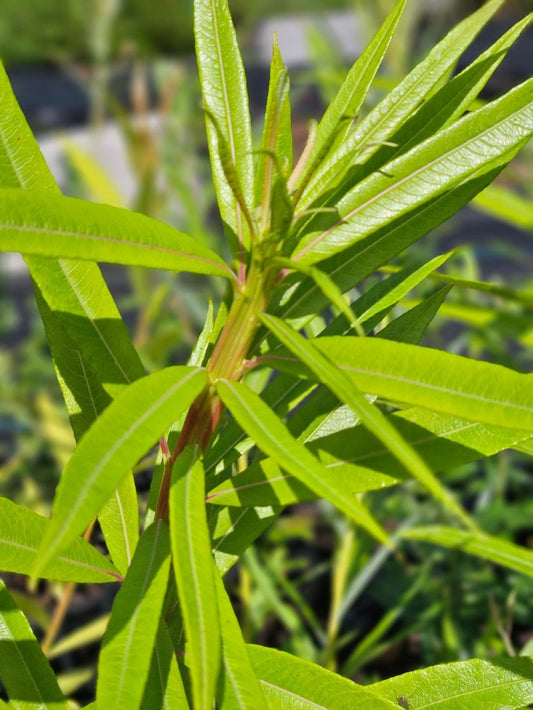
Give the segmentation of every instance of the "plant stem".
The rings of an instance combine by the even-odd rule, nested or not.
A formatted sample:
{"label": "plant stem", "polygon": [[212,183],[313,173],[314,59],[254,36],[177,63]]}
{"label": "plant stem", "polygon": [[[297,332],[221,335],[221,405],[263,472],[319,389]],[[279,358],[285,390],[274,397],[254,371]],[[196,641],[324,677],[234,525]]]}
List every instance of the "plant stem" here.
{"label": "plant stem", "polygon": [[245,372],[245,361],[256,332],[260,324],[259,314],[266,309],[276,278],[276,272],[272,269],[265,268],[265,257],[252,260],[245,284],[236,295],[218,340],[207,368],[212,383],[193,403],[187,415],[176,446],[165,466],[155,513],[155,519],[168,519],[168,501],[172,468],[176,459],[187,445],[196,444],[205,450],[222,415],[224,407],[213,385],[218,379],[239,380]]}

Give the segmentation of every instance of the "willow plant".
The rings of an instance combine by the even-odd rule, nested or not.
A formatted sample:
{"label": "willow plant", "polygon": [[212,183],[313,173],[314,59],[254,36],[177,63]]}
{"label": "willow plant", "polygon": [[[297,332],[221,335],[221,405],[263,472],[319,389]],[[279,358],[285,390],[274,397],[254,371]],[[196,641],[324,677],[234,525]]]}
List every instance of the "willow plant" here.
{"label": "willow plant", "polygon": [[[417,345],[447,295],[449,284],[398,317],[392,309],[412,288],[445,264],[447,253],[421,265],[390,272],[369,289],[358,285],[460,209],[489,184],[533,134],[533,79],[472,112],[468,109],[532,17],[522,19],[457,76],[452,73],[458,59],[504,1],[491,0],[453,29],[379,105],[361,118],[362,106],[407,1],[400,0],[349,73],[320,122],[311,126],[306,147],[293,168],[288,76],[275,42],[262,143],[254,150],[244,70],[226,0],[195,0],[195,37],[213,178],[232,263],[172,227],[135,212],[61,196],[3,74],[0,80],[0,247],[25,255],[77,446],[61,476],[50,519],[0,498],[0,568],[32,577],[79,583],[121,583],[101,646],[94,708],[123,710],[167,708],[369,708],[520,708],[533,701],[533,664],[529,658],[472,659],[417,671],[364,687],[316,665],[277,650],[246,644],[221,578],[287,504],[324,498],[380,544],[399,550],[406,536],[479,556],[531,576],[533,552],[484,533],[438,477],[437,472],[527,442],[533,431],[533,391],[530,374]],[[106,262],[204,274],[227,281],[227,297],[214,317],[212,309],[188,363],[147,374],[95,262]],[[24,616],[3,585],[0,594],[0,676],[12,708],[68,708],[68,703]],[[413,479],[441,504],[444,524],[391,535],[365,504],[364,493]],[[158,441],[160,450],[142,523],[131,469]],[[109,552],[105,555],[90,544],[90,530],[97,518]],[[468,282],[470,288],[503,294],[489,283]],[[509,289],[504,294],[523,301],[526,295]]]}

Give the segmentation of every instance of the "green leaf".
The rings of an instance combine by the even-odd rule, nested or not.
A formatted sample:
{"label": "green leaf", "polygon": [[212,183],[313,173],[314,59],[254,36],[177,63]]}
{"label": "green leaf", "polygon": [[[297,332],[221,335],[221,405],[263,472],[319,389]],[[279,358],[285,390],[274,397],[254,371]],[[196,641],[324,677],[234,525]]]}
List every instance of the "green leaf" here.
{"label": "green leaf", "polygon": [[422,337],[425,331],[434,318],[452,287],[448,286],[439,290],[405,313],[393,320],[378,333],[379,337],[400,342],[405,342],[413,344],[417,344]]}
{"label": "green leaf", "polygon": [[108,627],[103,639],[98,668],[97,703],[100,708],[139,708],[142,699],[166,591],[170,569],[170,544],[167,524],[160,520],[150,526],[141,537],[128,574],[114,602]]}
{"label": "green leaf", "polygon": [[489,708],[504,708],[508,710],[520,710],[533,701],[533,661],[529,658],[504,658],[490,661],[477,659],[435,666],[394,677],[368,687],[375,693],[394,702],[400,697],[406,698],[409,710],[420,710],[433,707],[439,710],[463,710],[467,707],[473,710],[485,710]]}
{"label": "green leaf", "polygon": [[[508,429],[497,429],[417,407],[392,414],[390,420],[398,432],[435,473],[490,456],[513,445],[526,434]],[[357,426],[314,438],[308,444],[309,448],[340,482],[354,494],[392,485],[407,478],[408,472],[380,441],[363,427]],[[216,485],[207,496],[209,503],[216,505],[242,506],[247,505],[288,505],[304,500],[313,500],[317,495],[290,475],[283,472],[272,459],[264,459],[253,463],[245,470]]]}
{"label": "green leaf", "polygon": [[281,56],[276,36],[274,36],[270,74],[269,87],[261,145],[256,172],[255,195],[255,206],[262,204],[266,207],[270,205],[270,198],[266,196],[271,193],[274,184],[279,176],[279,169],[283,170],[281,177],[288,175],[292,166],[292,139],[291,118],[289,96],[289,78]]}
{"label": "green leaf", "polygon": [[223,668],[219,678],[219,685],[217,693],[217,705],[223,710],[267,710],[267,706],[263,697],[262,691],[251,665],[247,652],[247,648],[241,633],[238,621],[220,575],[216,571],[215,578],[217,593],[217,600],[221,626],[222,638],[222,652]]}
{"label": "green leaf", "polygon": [[68,710],[68,705],[58,686],[55,675],[41,649],[25,617],[19,610],[9,594],[3,582],[0,580],[0,679],[10,700],[10,706],[22,710]]}
{"label": "green leaf", "polygon": [[259,679],[270,710],[307,710],[346,710],[351,707],[360,710],[398,710],[398,706],[395,702],[380,697],[378,693],[366,688],[308,661],[304,661],[284,652],[260,646],[248,645],[248,653],[254,669]]}
{"label": "green leaf", "polygon": [[390,140],[398,146],[395,150],[384,146],[363,167],[365,176],[383,164],[390,157],[405,153],[412,147],[433,135],[444,126],[448,125],[456,120],[467,110],[493,73],[504,59],[508,51],[520,35],[532,21],[533,16],[529,15],[517,23],[469,66],[447,83],[421,106],[419,110],[401,126]]}
{"label": "green leaf", "polygon": [[142,705],[142,710],[176,710],[180,709],[187,710],[189,706],[169,633],[164,622],[161,618],[154,646],[148,679],[146,685]]}
{"label": "green leaf", "polygon": [[137,265],[174,271],[188,271],[232,278],[232,272],[217,255],[188,236],[163,223],[141,214],[118,208],[45,193],[14,189],[0,191],[0,201],[2,212],[0,219],[0,248],[7,251],[18,251],[26,255],[35,255]]}
{"label": "green leaf", "polygon": [[[194,4],[196,51],[205,110],[215,118],[230,152],[232,162],[235,167],[249,212],[253,214],[253,164],[251,126],[245,74],[228,6],[226,0],[197,0]],[[250,245],[250,234],[240,206],[227,180],[221,159],[217,130],[207,117],[207,133],[214,181],[220,211],[235,258],[242,262],[244,258],[244,252]]]}
{"label": "green leaf", "polygon": [[[0,498],[0,570],[28,575],[32,572],[41,542],[50,529],[51,522],[31,510],[16,504],[5,498]],[[83,539],[77,538],[72,541],[56,559],[43,569],[42,576],[46,578],[65,582],[70,581],[88,583],[114,582],[121,579],[120,573],[109,560]]]}
{"label": "green leaf", "polygon": [[389,139],[394,132],[406,119],[431,93],[454,66],[460,56],[487,22],[503,3],[503,0],[490,0],[482,8],[459,24],[440,42],[431,51],[422,62],[417,65],[403,81],[378,104],[343,142],[329,155],[327,159],[315,173],[302,199],[300,207],[307,206],[321,194],[344,181],[346,171],[360,155],[362,150],[367,160],[377,151],[381,142]]}
{"label": "green leaf", "polygon": [[138,504],[135,484],[133,475],[131,474],[122,479],[112,495],[99,512],[98,519],[103,532],[108,550],[114,563],[121,573],[125,574],[131,562],[139,536],[139,525]]}
{"label": "green leaf", "polygon": [[130,469],[150,446],[154,444],[172,421],[187,408],[206,385],[207,377],[203,370],[185,367],[170,367],[138,380],[123,391],[103,413],[80,442],[62,475],[55,498],[53,510],[54,516],[41,546],[39,556],[33,572],[36,577],[51,559],[78,534],[83,531]]}
{"label": "green leaf", "polygon": [[242,428],[251,436],[262,451],[273,458],[280,466],[301,481],[319,496],[327,499],[340,510],[363,527],[372,535],[385,544],[389,543],[387,534],[358,500],[320,463],[303,444],[294,439],[285,425],[259,396],[251,391],[246,385],[221,379],[217,383],[217,390],[221,398]]}
{"label": "green leaf", "polygon": [[314,263],[343,250],[363,238],[459,185],[469,178],[488,171],[504,158],[509,161],[533,134],[533,104],[532,97],[533,79],[512,90],[500,99],[469,115],[384,166],[383,170],[371,175],[346,194],[337,204],[338,219],[327,226],[310,232],[301,239],[291,258],[307,264]]}
{"label": "green leaf", "polygon": [[191,673],[194,710],[212,710],[221,657],[221,641],[220,618],[216,603],[217,593],[214,567],[206,516],[204,472],[197,447],[187,447],[178,457],[174,465],[169,499],[172,558],[187,643],[187,663]]}
{"label": "green leaf", "polygon": [[375,36],[349,71],[336,96],[329,106],[318,126],[314,145],[295,184],[297,194],[301,194],[307,183],[328,153],[332,152],[332,144],[337,148],[343,145],[350,131],[384,56],[405,7],[406,0],[399,0]]}
{"label": "green leaf", "polygon": [[[289,76],[283,64],[276,38],[274,36],[273,53],[264,126],[256,173],[255,192],[255,205],[261,208],[259,220],[261,233],[265,235],[269,232],[274,232],[288,225],[292,208],[290,204],[286,214],[288,219],[277,220],[278,208],[277,201],[289,201],[286,185],[286,178],[290,171],[292,162],[292,136],[289,94]],[[276,185],[285,192],[285,200],[282,194],[277,194]],[[281,215],[285,214],[282,206]]]}
{"label": "green leaf", "polygon": [[[343,402],[349,406],[360,418],[365,427],[386,445],[391,452],[427,489],[465,524],[474,529],[475,525],[463,509],[442,486],[422,459],[406,442],[386,417],[366,399],[361,390],[356,388],[344,372],[345,368],[334,365],[336,357],[326,357],[312,344],[294,331],[282,321],[264,313],[261,318],[269,328],[318,378],[324,384]],[[344,338],[340,341],[354,340],[363,341],[379,339],[355,338]],[[321,338],[321,342],[337,340],[334,338]],[[406,365],[413,366],[408,359]],[[414,350],[419,349],[411,345]],[[381,341],[388,344],[390,341]]]}
{"label": "green leaf", "polygon": [[[384,227],[355,243],[352,247],[320,263],[321,270],[329,274],[342,291],[346,292],[356,286],[380,267],[387,263],[427,233],[441,224],[469,202],[477,193],[485,188],[503,169],[505,160],[500,166],[479,177],[474,178],[462,185],[444,194],[422,207],[418,207],[409,214]],[[289,278],[284,280],[271,307],[271,312],[286,319],[293,319],[305,313],[308,317],[299,321],[300,325],[307,322],[328,305],[327,300],[311,279]]]}
{"label": "green leaf", "polygon": [[533,551],[496,537],[483,534],[478,535],[448,527],[419,527],[402,531],[401,536],[408,539],[421,541],[439,545],[483,558],[492,562],[517,571],[528,576],[533,576]]}
{"label": "green leaf", "polygon": [[212,532],[214,558],[220,574],[224,575],[240,558],[243,553],[259,536],[266,529],[275,521],[282,511],[281,507],[275,508],[268,506],[236,508],[223,507],[211,510],[210,520]]}
{"label": "green leaf", "polygon": [[[424,407],[474,421],[529,432],[533,431],[533,391],[530,384],[532,377],[502,366],[470,359],[438,350],[375,338],[332,337],[315,339],[313,345],[336,364],[362,392],[370,392],[393,401]],[[284,370],[288,364],[271,356],[267,357]]]}

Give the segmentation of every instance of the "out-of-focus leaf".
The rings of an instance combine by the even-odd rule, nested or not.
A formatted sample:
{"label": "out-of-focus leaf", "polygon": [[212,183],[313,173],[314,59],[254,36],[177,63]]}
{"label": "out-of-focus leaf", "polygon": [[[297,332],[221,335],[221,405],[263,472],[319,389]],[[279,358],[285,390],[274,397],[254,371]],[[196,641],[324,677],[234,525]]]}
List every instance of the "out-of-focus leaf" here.
{"label": "out-of-focus leaf", "polygon": [[448,527],[418,527],[402,531],[401,536],[411,540],[416,540],[439,545],[474,555],[533,577],[533,551],[504,540],[484,534],[475,534]]}

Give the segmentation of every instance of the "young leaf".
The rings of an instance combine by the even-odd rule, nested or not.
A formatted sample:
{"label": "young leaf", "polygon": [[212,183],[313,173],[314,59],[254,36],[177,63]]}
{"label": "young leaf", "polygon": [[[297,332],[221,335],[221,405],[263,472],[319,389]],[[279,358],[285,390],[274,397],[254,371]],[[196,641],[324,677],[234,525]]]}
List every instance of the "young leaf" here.
{"label": "young leaf", "polygon": [[213,562],[205,508],[204,473],[198,450],[194,447],[187,447],[177,459],[173,467],[171,487],[169,498],[172,559],[187,642],[187,662],[191,674],[193,703],[195,710],[212,710],[221,658],[221,640],[220,619],[217,607],[216,571]]}
{"label": "young leaf", "polygon": [[108,627],[104,636],[99,660],[97,690],[96,694],[98,706],[102,708],[139,708],[148,674],[170,571],[170,544],[167,524],[161,519],[151,525],[141,537],[130,568],[123,585],[115,599]]}
{"label": "young leaf", "polygon": [[[50,528],[50,521],[29,509],[18,505],[5,498],[0,498],[0,570],[28,575],[32,572],[41,542]],[[43,577],[59,581],[70,581],[88,583],[114,582],[121,579],[120,572],[109,560],[83,539],[77,538],[52,562],[42,572]]]}
{"label": "young leaf", "polygon": [[[204,104],[208,113],[215,117],[230,152],[232,162],[235,167],[249,212],[253,214],[253,164],[251,126],[245,75],[232,21],[226,0],[197,0],[194,5],[194,21],[197,57]],[[208,117],[206,124],[214,180],[220,212],[235,258],[243,263],[244,253],[250,243],[250,234],[240,206],[227,180],[220,156],[217,131]]]}
{"label": "young leaf", "polygon": [[533,576],[533,551],[496,537],[483,534],[478,535],[447,527],[419,527],[403,531],[401,535],[407,539],[422,541],[465,552],[517,571],[528,576]]}
{"label": "young leaf", "polygon": [[80,442],[62,475],[54,501],[53,518],[41,546],[39,556],[33,574],[37,576],[51,559],[78,534],[84,530],[129,470],[181,412],[185,411],[206,384],[208,378],[203,370],[185,367],[170,367],[138,380],[122,392],[97,420]]}
{"label": "young leaf", "polygon": [[533,701],[533,661],[529,658],[503,658],[488,661],[477,659],[434,666],[393,677],[387,680],[368,686],[376,694],[393,702],[400,696],[406,699],[408,710],[418,710],[434,707],[444,710],[462,710],[466,707],[472,710],[485,710],[489,708],[506,708],[506,710],[520,710]]}
{"label": "young leaf", "polygon": [[217,703],[221,710],[248,710],[252,708],[256,710],[267,710],[267,706],[263,697],[262,691],[251,665],[247,652],[247,648],[241,633],[238,621],[218,571],[215,571],[215,579],[217,594],[217,600],[220,617],[222,637],[222,652],[223,668],[219,678],[217,697]]}
{"label": "young leaf", "polygon": [[164,621],[160,619],[158,630],[153,651],[150,669],[142,703],[142,710],[175,710],[179,709],[187,710],[189,706],[169,633]]}
{"label": "young leaf", "polygon": [[221,398],[242,428],[251,436],[262,451],[273,458],[280,466],[301,481],[319,496],[325,498],[349,517],[362,526],[379,541],[388,544],[388,536],[363,505],[324,467],[318,461],[303,444],[294,439],[287,428],[262,399],[243,384],[230,382],[226,380],[218,380],[217,390]]}
{"label": "young leaf", "polygon": [[475,13],[456,26],[441,42],[436,45],[422,62],[418,64],[404,80],[378,104],[347,138],[332,152],[315,173],[299,205],[300,209],[312,203],[317,197],[343,181],[346,171],[363,150],[367,160],[377,151],[381,142],[387,140],[412,112],[417,109],[454,66],[460,56],[505,0],[491,0]]}
{"label": "young leaf", "polygon": [[295,176],[295,187],[297,194],[301,194],[307,183],[326,155],[333,150],[331,145],[342,146],[362,105],[373,80],[378,70],[405,7],[406,0],[399,0],[379,30],[350,70],[337,95],[328,108],[318,126],[313,147],[300,173]]}
{"label": "young leaf", "polygon": [[271,710],[299,710],[314,708],[318,710],[345,710],[352,707],[358,710],[398,710],[398,706],[394,701],[382,697],[377,693],[310,662],[299,659],[287,653],[269,648],[253,645],[248,645],[249,656]]}
{"label": "young leaf", "polygon": [[[424,407],[474,421],[529,432],[533,431],[533,393],[530,383],[530,375],[520,373],[502,366],[470,359],[442,351],[376,338],[331,337],[316,339],[312,344],[338,366],[361,391],[372,393],[390,400]],[[272,356],[267,357],[284,370],[288,364]]]}
{"label": "young leaf", "polygon": [[272,62],[271,66],[269,87],[263,132],[256,174],[255,195],[255,206],[261,206],[260,227],[263,235],[276,228],[273,218],[276,183],[284,185],[292,164],[292,135],[289,96],[289,79],[287,71],[284,67],[277,42],[274,37]]}
{"label": "young leaf", "polygon": [[[361,390],[354,387],[350,380],[335,363],[335,358],[328,359],[312,344],[294,331],[282,321],[264,313],[261,318],[267,326],[319,379],[325,385],[343,402],[349,406],[360,418],[365,427],[384,443],[398,460],[439,500],[465,524],[469,527],[475,528],[475,524],[462,508],[442,486],[422,459],[405,441],[386,417],[366,399]],[[322,342],[333,340],[335,338],[323,338]],[[344,337],[339,340],[355,340]],[[368,338],[356,338],[366,342]]]}
{"label": "young leaf", "polygon": [[0,228],[0,248],[6,251],[18,251],[26,255],[35,255],[137,265],[174,271],[188,271],[234,278],[231,270],[217,255],[188,236],[163,223],[141,214],[118,208],[50,194],[20,190],[0,190],[0,202],[2,209]]}
{"label": "young leaf", "polygon": [[55,675],[41,649],[25,617],[16,605],[6,589],[4,583],[0,580],[0,679],[10,699],[9,706],[22,710],[68,710],[69,707],[58,686]]}
{"label": "young leaf", "polygon": [[342,251],[359,240],[418,208],[472,177],[488,171],[504,158],[509,161],[533,134],[533,104],[532,97],[533,79],[517,87],[498,100],[456,122],[453,126],[438,133],[402,156],[387,163],[383,170],[368,177],[345,195],[337,204],[338,219],[325,228],[316,229],[305,235],[296,246],[292,258],[310,264]]}

